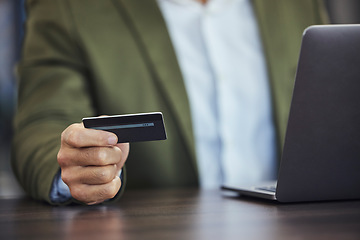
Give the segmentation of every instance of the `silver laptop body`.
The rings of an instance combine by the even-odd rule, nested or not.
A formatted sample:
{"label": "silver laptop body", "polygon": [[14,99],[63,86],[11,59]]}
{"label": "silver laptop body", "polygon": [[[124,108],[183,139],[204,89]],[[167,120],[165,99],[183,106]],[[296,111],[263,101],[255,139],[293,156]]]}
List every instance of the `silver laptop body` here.
{"label": "silver laptop body", "polygon": [[229,186],[222,186],[223,189],[238,192],[242,194],[276,200],[282,202],[294,202],[351,199],[360,199],[360,25],[324,25],[309,27],[304,31],[295,82],[287,129],[278,176],[278,180],[271,185],[263,184],[249,187]]}

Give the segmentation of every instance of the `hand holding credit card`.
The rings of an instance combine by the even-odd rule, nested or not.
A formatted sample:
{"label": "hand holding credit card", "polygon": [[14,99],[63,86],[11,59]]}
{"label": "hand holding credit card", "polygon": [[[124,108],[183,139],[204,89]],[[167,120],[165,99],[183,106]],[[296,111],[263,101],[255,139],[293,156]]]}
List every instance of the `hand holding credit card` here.
{"label": "hand holding credit card", "polygon": [[118,139],[118,143],[129,142],[151,141],[160,140],[164,140],[167,138],[162,114],[161,112],[152,112],[150,113],[129,114],[123,115],[104,116],[98,117],[88,117],[82,119],[85,128],[87,128],[108,131],[113,133],[117,135]]}

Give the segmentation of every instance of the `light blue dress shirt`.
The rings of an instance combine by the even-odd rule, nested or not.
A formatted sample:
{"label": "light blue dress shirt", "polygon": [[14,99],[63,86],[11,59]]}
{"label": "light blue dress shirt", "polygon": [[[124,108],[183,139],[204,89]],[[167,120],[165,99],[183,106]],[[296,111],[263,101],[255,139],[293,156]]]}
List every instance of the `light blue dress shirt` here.
{"label": "light blue dress shirt", "polygon": [[[191,108],[191,113],[196,145],[196,150],[201,187],[206,189],[217,188],[223,184],[234,185],[250,184],[257,181],[275,179],[276,146],[274,125],[272,115],[271,103],[266,64],[256,20],[250,0],[210,0],[204,5],[194,0],[158,0],[159,6],[165,19],[183,76]],[[70,193],[59,174],[54,181],[51,197],[53,201],[63,201],[70,198]]]}
{"label": "light blue dress shirt", "polygon": [[258,181],[275,179],[276,146],[274,126],[272,114],[270,91],[264,54],[256,20],[250,0],[209,0],[205,5],[195,0],[157,0],[165,19],[184,79],[191,109],[191,113],[194,130],[200,182],[203,188],[217,188],[222,184],[235,185],[250,184]]}

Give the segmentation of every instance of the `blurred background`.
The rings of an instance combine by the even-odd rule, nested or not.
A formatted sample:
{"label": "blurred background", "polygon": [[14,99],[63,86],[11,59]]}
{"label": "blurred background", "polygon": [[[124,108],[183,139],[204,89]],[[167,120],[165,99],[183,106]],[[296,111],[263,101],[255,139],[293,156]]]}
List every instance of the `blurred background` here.
{"label": "blurred background", "polygon": [[[21,44],[24,32],[23,23],[25,20],[24,0],[0,0],[0,197],[8,198],[24,194],[13,176],[10,164],[10,147],[12,132],[12,119],[16,105],[16,81],[14,73],[14,67],[20,55]],[[324,0],[328,10],[330,19],[332,23],[360,23],[360,0]]]}
{"label": "blurred background", "polygon": [[12,131],[11,130],[11,126],[12,118],[16,104],[16,83],[14,73],[14,66],[19,58],[21,45],[21,40],[23,36],[23,30],[22,26],[25,18],[25,12],[23,6],[24,0],[0,0],[0,197],[9,197],[23,194],[12,173],[10,163],[10,147]]}

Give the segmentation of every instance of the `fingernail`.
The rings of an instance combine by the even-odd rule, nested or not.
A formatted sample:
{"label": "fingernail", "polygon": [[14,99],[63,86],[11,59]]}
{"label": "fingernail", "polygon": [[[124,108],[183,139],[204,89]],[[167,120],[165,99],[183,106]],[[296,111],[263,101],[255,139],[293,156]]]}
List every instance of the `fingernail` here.
{"label": "fingernail", "polygon": [[117,137],[113,135],[109,137],[108,140],[108,144],[113,145],[115,145],[117,142]]}

